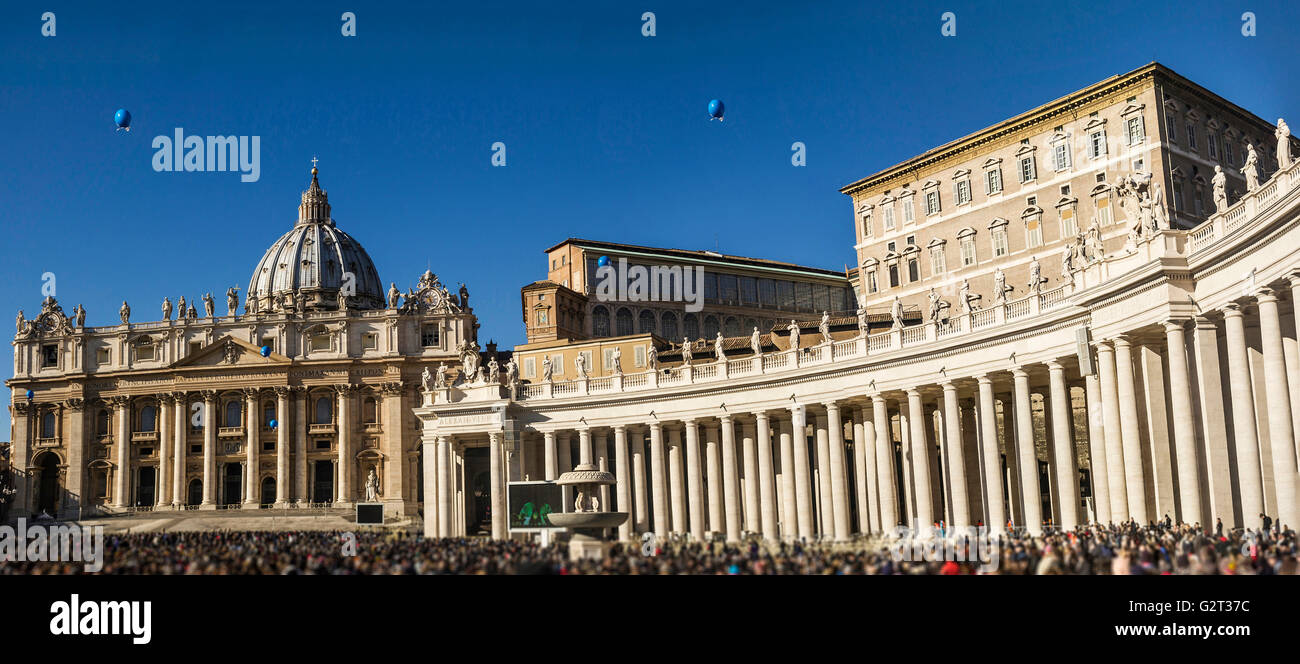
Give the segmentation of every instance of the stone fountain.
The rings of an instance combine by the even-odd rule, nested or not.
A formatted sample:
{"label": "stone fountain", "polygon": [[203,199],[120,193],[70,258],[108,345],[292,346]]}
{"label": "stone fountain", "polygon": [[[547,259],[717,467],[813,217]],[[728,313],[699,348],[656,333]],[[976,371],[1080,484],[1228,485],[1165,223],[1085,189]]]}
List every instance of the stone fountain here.
{"label": "stone fountain", "polygon": [[547,517],[553,525],[565,528],[571,532],[570,543],[570,559],[575,560],[587,558],[594,559],[603,558],[608,543],[604,541],[603,530],[621,525],[630,515],[626,512],[613,512],[603,511],[599,499],[600,487],[614,485],[617,481],[613,474],[601,470],[587,458],[587,451],[583,450],[581,462],[574,470],[564,473],[556,480],[556,484],[574,487],[574,512],[552,513]]}

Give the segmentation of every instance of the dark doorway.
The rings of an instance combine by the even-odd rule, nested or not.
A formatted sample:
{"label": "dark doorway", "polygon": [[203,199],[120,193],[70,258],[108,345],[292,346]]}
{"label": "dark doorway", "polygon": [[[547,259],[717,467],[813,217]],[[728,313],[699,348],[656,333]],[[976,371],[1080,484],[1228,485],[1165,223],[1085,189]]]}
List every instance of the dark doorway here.
{"label": "dark doorway", "polygon": [[136,507],[142,507],[154,506],[155,500],[156,468],[151,466],[145,466],[138,470],[137,494]]}
{"label": "dark doorway", "polygon": [[262,480],[261,487],[261,505],[270,505],[274,503],[276,492],[276,482],[274,477],[267,477]]}
{"label": "dark doorway", "polygon": [[188,486],[188,494],[187,505],[200,505],[202,501],[202,482],[198,479],[192,479]]}
{"label": "dark doorway", "polygon": [[466,533],[473,535],[489,535],[491,527],[491,514],[490,467],[489,450],[485,447],[466,449],[464,455],[465,471],[466,477],[471,478],[469,482],[470,491],[466,506]]}
{"label": "dark doorway", "polygon": [[46,453],[42,458],[39,465],[40,469],[39,492],[37,508],[37,513],[44,512],[52,516],[57,516],[60,490],[59,483],[59,467],[58,459],[54,454]]}
{"label": "dark doorway", "polygon": [[242,468],[240,463],[225,463],[222,503],[224,505],[236,505],[240,503],[242,478]]}
{"label": "dark doorway", "polygon": [[314,472],[313,495],[312,502],[319,503],[327,503],[332,502],[333,478],[333,463],[328,460],[319,460],[314,462]]}

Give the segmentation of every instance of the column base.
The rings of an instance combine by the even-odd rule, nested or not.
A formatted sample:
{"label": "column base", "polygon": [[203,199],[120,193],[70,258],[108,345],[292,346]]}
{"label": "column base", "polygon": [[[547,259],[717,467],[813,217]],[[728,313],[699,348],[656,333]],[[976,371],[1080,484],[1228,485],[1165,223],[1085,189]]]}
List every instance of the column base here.
{"label": "column base", "polygon": [[286,509],[290,507],[293,503],[289,501],[278,501],[273,504],[273,508],[278,509]]}
{"label": "column base", "polygon": [[198,509],[201,511],[214,511],[217,509],[217,505],[214,503],[201,503]]}

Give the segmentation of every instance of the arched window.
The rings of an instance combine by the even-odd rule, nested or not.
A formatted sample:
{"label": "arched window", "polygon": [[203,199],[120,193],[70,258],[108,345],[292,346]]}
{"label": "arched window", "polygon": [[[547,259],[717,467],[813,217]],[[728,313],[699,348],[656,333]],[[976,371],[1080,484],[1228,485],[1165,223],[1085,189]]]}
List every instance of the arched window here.
{"label": "arched window", "polygon": [[720,330],[718,317],[711,315],[705,317],[704,326],[704,337],[707,339],[711,339],[715,337]]}
{"label": "arched window", "polygon": [[[742,333],[745,334],[750,334],[755,328],[759,327],[758,323],[755,319],[751,318],[747,318],[744,322]],[[760,332],[764,331],[760,328]]]}
{"label": "arched window", "polygon": [[694,340],[700,338],[700,329],[698,317],[693,313],[687,313],[683,318],[684,336],[690,340]]}
{"label": "arched window", "polygon": [[271,420],[276,419],[276,408],[274,402],[263,402],[263,418],[261,423],[263,427],[268,427]]}
{"label": "arched window", "polygon": [[332,402],[330,398],[322,396],[316,400],[315,407],[315,418],[314,423],[319,424],[329,424],[332,420]]}
{"label": "arched window", "polygon": [[606,337],[610,336],[610,318],[608,310],[603,306],[596,306],[592,312],[592,328],[594,337]]}
{"label": "arched window", "polygon": [[742,336],[741,332],[739,319],[733,316],[734,317],[727,317],[724,324],[723,334],[727,337],[735,337]]}
{"label": "arched window", "polygon": [[670,311],[664,313],[661,320],[661,336],[669,340],[676,341],[679,337],[678,321],[675,313]]}
{"label": "arched window", "polygon": [[144,432],[152,432],[155,430],[156,420],[155,416],[156,412],[153,406],[144,406],[141,410],[139,416],[139,431]]}
{"label": "arched window", "polygon": [[41,438],[55,438],[55,416],[53,411],[46,411],[41,418]]}
{"label": "arched window", "polygon": [[630,309],[625,307],[618,310],[616,316],[616,328],[618,336],[624,336],[633,334],[633,318]]}
{"label": "arched window", "polygon": [[242,410],[241,403],[237,400],[227,402],[226,407],[225,427],[239,427],[242,423]]}
{"label": "arched window", "polygon": [[100,436],[104,436],[108,435],[110,422],[109,417],[109,413],[107,409],[100,409],[96,415],[96,434]]}
{"label": "arched window", "polygon": [[372,424],[377,422],[377,407],[376,400],[372,397],[367,397],[363,402],[362,422],[366,424]]}
{"label": "arched window", "polygon": [[638,333],[655,333],[656,321],[654,312],[650,310],[642,310],[638,316]]}

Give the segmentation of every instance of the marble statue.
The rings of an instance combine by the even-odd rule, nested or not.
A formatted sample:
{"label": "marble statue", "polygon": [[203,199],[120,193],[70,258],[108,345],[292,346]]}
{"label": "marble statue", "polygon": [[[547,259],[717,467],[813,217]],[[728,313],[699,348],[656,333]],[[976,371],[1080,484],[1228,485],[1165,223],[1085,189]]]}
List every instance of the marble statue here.
{"label": "marble statue", "polygon": [[490,359],[487,366],[488,370],[488,382],[496,384],[500,384],[500,365],[495,355],[495,353]]}
{"label": "marble statue", "polygon": [[128,324],[130,316],[130,308],[126,301],[123,302],[119,310],[120,317],[123,324]]}
{"label": "marble statue", "polygon": [[1073,242],[1065,246],[1061,258],[1061,277],[1064,282],[1072,285],[1073,281],[1074,260],[1076,251],[1076,246]]}
{"label": "marble statue", "polygon": [[579,352],[576,356],[574,361],[576,378],[580,380],[584,380],[588,378],[588,374],[586,366],[585,356]]}
{"label": "marble statue", "polygon": [[164,321],[170,321],[172,312],[172,304],[169,298],[165,297],[161,308]]}
{"label": "marble statue", "polygon": [[995,304],[1002,304],[1006,302],[1008,292],[1009,288],[1006,283],[1006,277],[1000,266],[995,270],[994,277],[994,300]]}
{"label": "marble statue", "polygon": [[185,318],[188,312],[186,299],[183,295],[178,298],[177,307],[177,319],[178,321]]}
{"label": "marble statue", "polygon": [[859,307],[857,310],[857,325],[859,336],[864,336],[868,334],[869,328],[867,311],[865,307]]}
{"label": "marble statue", "polygon": [[23,310],[21,308],[18,312],[16,319],[17,334],[22,335],[25,333],[27,324]]}
{"label": "marble statue", "polygon": [[253,298],[245,300],[245,314],[256,314],[260,313],[259,298]]}
{"label": "marble statue", "polygon": [[927,295],[929,304],[928,307],[928,319],[933,323],[938,323],[940,319],[940,315],[943,303],[935,289],[931,287]]}
{"label": "marble statue", "polygon": [[819,323],[819,332],[821,336],[821,343],[830,343],[831,339],[830,330],[830,320],[828,311],[824,311],[821,319]]}
{"label": "marble statue", "polygon": [[1247,156],[1242,171],[1246,181],[1247,192],[1253,192],[1259,188],[1259,173],[1258,158],[1253,144],[1247,142]]}
{"label": "marble statue", "polygon": [[226,295],[228,310],[228,316],[232,317],[236,316],[239,302],[237,291],[239,290],[237,286],[232,286],[227,291]]}
{"label": "marble statue", "polygon": [[518,365],[513,355],[506,365],[506,383],[511,386],[515,385],[518,381],[519,374],[518,369]]}
{"label": "marble statue", "polygon": [[799,348],[800,334],[800,328],[796,321],[792,319],[787,329],[789,333],[789,349],[797,350]]}
{"label": "marble statue", "polygon": [[970,285],[968,279],[964,279],[959,295],[964,314],[972,314],[975,310],[974,302],[979,300],[982,296],[970,292]]}
{"label": "marble statue", "polygon": [[896,295],[891,307],[892,329],[902,329],[904,325],[903,319],[904,315],[904,308],[900,298]]}
{"label": "marble statue", "polygon": [[478,370],[477,376],[475,380],[475,384],[486,384],[488,380],[487,375],[487,370],[486,366],[480,366]]}
{"label": "marble statue", "polygon": [[1211,181],[1213,189],[1213,199],[1215,206],[1216,212],[1222,213],[1228,207],[1228,203],[1226,191],[1226,175],[1220,165],[1215,165],[1214,169],[1215,173]]}
{"label": "marble statue", "polygon": [[611,355],[612,371],[616,374],[622,374],[623,372],[621,365],[621,347],[615,346],[612,351]]}
{"label": "marble statue", "polygon": [[552,362],[549,355],[544,355],[542,362],[542,380],[549,382],[552,380],[553,370]]}
{"label": "marble statue", "polygon": [[459,289],[459,306],[463,309],[469,308],[469,293],[467,288],[464,283],[461,283]]}
{"label": "marble statue", "polygon": [[193,321],[198,319],[198,314],[195,307],[192,303],[189,307],[187,314],[189,320]]}
{"label": "marble statue", "polygon": [[447,383],[447,368],[445,363],[440,363],[436,373],[435,381],[435,385],[438,389],[444,387]]}
{"label": "marble statue", "polygon": [[751,349],[754,355],[762,355],[761,342],[761,336],[757,327],[755,326],[751,334],[750,341]]}
{"label": "marble statue", "polygon": [[215,309],[215,302],[212,294],[209,292],[202,297],[206,317],[210,318],[214,317]]}
{"label": "marble statue", "polygon": [[339,311],[346,311],[348,307],[348,303],[349,297],[346,291],[340,290],[337,295],[336,302],[337,300],[337,307]]}
{"label": "marble statue", "polygon": [[365,487],[366,491],[366,502],[376,502],[379,497],[379,484],[375,469],[371,467],[368,474]]}
{"label": "marble statue", "polygon": [[724,347],[724,338],[720,330],[716,336],[714,345],[715,353],[715,358],[717,362],[724,362],[726,358]]}
{"label": "marble statue", "polygon": [[1275,132],[1278,141],[1277,148],[1277,159],[1279,171],[1288,168],[1292,163],[1290,138],[1291,133],[1287,124],[1284,119],[1279,118]]}
{"label": "marble statue", "polygon": [[84,327],[86,313],[84,307],[79,303],[74,309],[74,314],[77,328]]}
{"label": "marble statue", "polygon": [[430,371],[428,366],[426,364],[421,374],[421,383],[423,391],[429,391],[433,388],[431,384],[432,378],[432,374]]}
{"label": "marble statue", "polygon": [[390,282],[390,288],[387,295],[388,307],[394,309],[399,307],[401,299],[401,294],[395,285],[395,282]]}
{"label": "marble statue", "polygon": [[684,338],[682,348],[682,354],[683,366],[690,366],[691,362],[693,358],[692,345],[689,339]]}
{"label": "marble statue", "polygon": [[470,341],[465,341],[458,345],[458,350],[462,365],[462,373],[469,381],[478,371],[481,360],[478,343]]}
{"label": "marble statue", "polygon": [[1036,257],[1031,257],[1031,262],[1029,266],[1029,281],[1028,286],[1031,294],[1039,294],[1042,284],[1044,280],[1041,273],[1041,266]]}
{"label": "marble statue", "polygon": [[658,367],[657,360],[657,348],[652,342],[647,348],[647,366],[650,371],[656,371]]}
{"label": "marble statue", "polygon": [[305,303],[297,301],[294,291],[290,290],[284,294],[283,306],[286,311],[301,311],[302,307]]}
{"label": "marble statue", "polygon": [[1154,183],[1148,196],[1149,205],[1151,212],[1151,227],[1152,231],[1168,230],[1170,226],[1168,221],[1162,188],[1159,183]]}
{"label": "marble statue", "polygon": [[1084,240],[1085,255],[1089,262],[1098,262],[1104,258],[1104,248],[1101,240],[1099,224],[1093,217],[1092,224],[1088,230]]}

